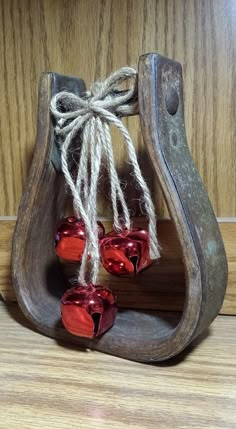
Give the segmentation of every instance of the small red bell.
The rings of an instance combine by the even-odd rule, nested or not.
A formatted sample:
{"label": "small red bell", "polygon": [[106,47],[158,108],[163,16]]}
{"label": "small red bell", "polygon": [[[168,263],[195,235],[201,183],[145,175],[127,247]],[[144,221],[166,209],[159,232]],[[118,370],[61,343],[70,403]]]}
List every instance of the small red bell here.
{"label": "small red bell", "polygon": [[71,333],[78,336],[91,338],[99,336],[108,330],[114,323],[117,312],[117,307],[115,298],[111,291],[101,286],[94,286],[90,283],[87,287],[77,286],[65,292],[61,301],[61,307],[62,321],[66,329]]}
{"label": "small red bell", "polygon": [[139,228],[133,228],[131,231],[125,230],[120,233],[117,233],[113,231],[105,235],[105,236],[100,243],[100,249],[103,266],[110,274],[121,276],[134,275],[149,266],[153,262],[149,256],[149,235],[147,231]]}
{"label": "small red bell", "polygon": [[[67,261],[74,262],[79,262],[81,259],[84,250],[86,237],[85,231],[85,227],[83,219],[78,219],[74,217],[67,217],[59,222],[56,230],[55,239],[55,250],[57,255],[61,258]],[[98,227],[98,233],[99,239],[103,237],[105,233],[104,227],[102,223],[98,221],[97,223]]]}

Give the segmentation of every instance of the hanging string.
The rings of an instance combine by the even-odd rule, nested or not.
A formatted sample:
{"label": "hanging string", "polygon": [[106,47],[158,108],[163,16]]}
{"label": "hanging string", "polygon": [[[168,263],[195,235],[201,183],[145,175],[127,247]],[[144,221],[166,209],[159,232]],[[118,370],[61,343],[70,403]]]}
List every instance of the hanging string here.
{"label": "hanging string", "polygon": [[[134,176],[142,193],[145,210],[149,220],[150,259],[156,259],[160,256],[156,230],[156,219],[155,210],[149,189],[142,175],[138,162],[135,149],[128,131],[121,120],[121,116],[136,113],[138,109],[136,80],[137,74],[136,70],[130,67],[125,67],[113,73],[104,82],[95,82],[90,89],[81,97],[65,91],[56,94],[51,101],[51,111],[57,122],[55,129],[56,134],[61,137],[61,161],[63,174],[72,194],[75,214],[84,220],[86,235],[86,243],[78,276],[79,283],[86,287],[87,255],[90,254],[90,263],[92,267],[89,281],[96,285],[99,269],[99,248],[97,224],[97,191],[99,176],[103,158],[106,162],[110,180],[112,208],[114,217],[113,224],[115,230],[120,231],[125,227],[129,230],[131,226],[129,211],[115,166],[114,156],[110,128],[111,124],[117,127],[123,137],[130,162],[133,168]],[[77,177],[73,177],[68,164],[68,157],[72,141],[82,135],[81,149]],[[135,82],[127,91],[119,92],[119,85],[131,78]],[[121,213],[117,210],[120,206]]]}

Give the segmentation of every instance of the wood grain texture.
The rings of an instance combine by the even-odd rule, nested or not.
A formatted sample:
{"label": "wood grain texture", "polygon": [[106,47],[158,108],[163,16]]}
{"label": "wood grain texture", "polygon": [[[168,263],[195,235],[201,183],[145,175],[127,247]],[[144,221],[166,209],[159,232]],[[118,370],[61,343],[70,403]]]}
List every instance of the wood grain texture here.
{"label": "wood grain texture", "polygon": [[15,300],[15,296],[12,285],[11,274],[11,250],[12,238],[15,226],[15,221],[0,220],[0,225],[0,293],[4,299],[9,300]]}
{"label": "wood grain texture", "polygon": [[[0,0],[0,65],[2,72],[0,76],[1,107],[0,116],[0,146],[2,165],[0,172],[0,190],[1,200],[0,215],[15,215],[27,176],[34,148],[37,106],[37,91],[39,76],[42,71],[49,70],[83,77],[88,84],[98,77],[104,77],[113,70],[126,64],[137,64],[138,57],[145,52],[155,51],[182,62],[184,71],[185,109],[187,135],[193,157],[206,185],[211,200],[218,216],[236,216],[236,151],[235,147],[236,123],[236,103],[234,98],[236,79],[236,9],[234,0],[96,0],[96,8],[94,0],[72,0],[68,3],[63,0]],[[142,167],[148,179],[152,184],[152,172],[147,158],[143,154],[143,147],[138,118],[132,118],[127,121],[139,153]],[[115,133],[116,158],[122,175],[126,176],[124,169],[125,153]],[[166,213],[159,189],[153,184],[159,216]],[[133,198],[137,198],[137,193],[133,192]],[[102,207],[107,207],[107,199]]]}
{"label": "wood grain texture", "polygon": [[118,429],[157,429],[233,429],[236,425],[236,357],[235,340],[236,318],[228,316],[219,316],[213,324],[207,334],[194,343],[188,350],[177,359],[161,365],[144,365],[123,360],[100,353],[81,350],[54,341],[30,330],[15,304],[6,307],[0,302],[0,379],[0,428],[22,429],[53,428],[65,429],[70,428],[97,429],[114,427]]}
{"label": "wood grain texture", "polygon": [[[113,289],[115,293],[119,295],[119,305],[123,307],[130,307],[137,306],[137,301],[140,308],[157,308],[153,304],[153,296],[158,298],[158,308],[162,310],[165,308],[172,310],[178,310],[182,307],[183,299],[184,278],[181,249],[174,229],[169,221],[162,220],[158,225],[158,233],[162,248],[162,261],[158,267],[151,268],[146,272],[145,277],[141,276],[138,283],[127,279],[124,287],[122,287],[120,278],[110,276],[102,268],[100,274],[101,283]],[[236,314],[236,222],[220,222],[219,225],[226,249],[229,272],[228,285],[223,306],[221,310],[221,314]],[[15,221],[0,221],[0,293],[5,301],[10,301],[15,299],[14,293],[11,281],[10,265],[12,236],[15,225]],[[146,280],[154,275],[159,275],[159,284],[158,291],[154,289],[151,282]],[[111,222],[107,221],[103,221],[107,230],[111,229]],[[71,274],[71,270],[65,266],[65,272],[67,276]],[[140,226],[144,224],[141,219],[135,223]]]}

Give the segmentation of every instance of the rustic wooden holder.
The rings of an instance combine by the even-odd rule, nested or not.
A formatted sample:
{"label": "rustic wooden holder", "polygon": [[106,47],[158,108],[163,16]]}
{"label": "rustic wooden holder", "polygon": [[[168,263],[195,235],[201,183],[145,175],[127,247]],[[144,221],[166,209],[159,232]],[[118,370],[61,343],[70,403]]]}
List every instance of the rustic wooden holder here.
{"label": "rustic wooden holder", "polygon": [[[39,331],[54,338],[69,340],[83,347],[97,350],[132,360],[148,362],[165,360],[179,353],[199,334],[208,327],[218,313],[223,302],[227,279],[227,265],[225,252],[217,222],[204,187],[190,155],[185,136],[181,68],[180,64],[156,54],[148,54],[140,57],[138,75],[138,89],[139,111],[144,141],[158,180],[162,188],[171,217],[176,229],[182,250],[186,284],[183,293],[183,306],[180,312],[120,309],[114,326],[100,338],[90,339],[76,337],[65,331],[60,320],[60,298],[66,286],[60,265],[54,254],[53,237],[56,222],[62,217],[65,203],[64,181],[60,169],[60,162],[50,114],[50,102],[52,95],[63,89],[81,93],[85,88],[82,80],[50,73],[43,74],[40,82],[37,141],[28,183],[19,208],[18,218],[13,240],[12,269],[14,287],[19,304],[24,314]],[[158,282],[153,275],[152,280],[158,291]],[[158,304],[151,308],[158,308]]]}

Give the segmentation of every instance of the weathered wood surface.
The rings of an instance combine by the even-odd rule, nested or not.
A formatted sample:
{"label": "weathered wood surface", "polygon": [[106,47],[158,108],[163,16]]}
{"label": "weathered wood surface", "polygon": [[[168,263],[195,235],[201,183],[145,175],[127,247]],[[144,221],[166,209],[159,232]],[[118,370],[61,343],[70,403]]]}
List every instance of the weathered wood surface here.
{"label": "weathered wood surface", "polygon": [[[65,0],[0,0],[0,63],[1,67],[0,82],[1,103],[0,110],[0,145],[2,165],[0,172],[0,215],[16,215],[22,191],[27,179],[35,143],[37,106],[37,91],[40,72],[49,70],[69,75],[81,76],[89,84],[97,78],[104,77],[112,71],[127,64],[137,65],[138,58],[142,53],[155,51],[174,59],[183,64],[186,126],[188,141],[194,159],[206,186],[217,215],[223,217],[236,217],[236,183],[235,120],[236,114],[235,99],[236,53],[236,23],[235,0],[96,0],[96,8],[93,0],[70,0],[70,7]],[[143,146],[138,118],[130,118],[128,123],[138,151],[142,154]],[[122,170],[126,158],[124,150],[115,134],[116,157]],[[154,185],[159,215],[163,216],[164,208],[159,189]],[[142,166],[152,182],[152,174],[147,158],[142,158]],[[103,203],[103,213],[107,210],[107,199]]]}
{"label": "weathered wood surface", "polygon": [[81,350],[50,339],[32,331],[15,304],[6,307],[0,302],[0,429],[7,429],[59,429],[77,428],[90,429],[158,429],[232,429],[236,427],[236,350],[235,345],[236,317],[219,316],[205,335],[193,343],[190,353],[185,353],[170,362],[159,365],[145,365],[120,359],[100,353]]}
{"label": "weathered wood surface", "polygon": [[212,322],[220,310],[222,306],[227,285],[228,269],[225,251],[218,225],[204,185],[195,166],[191,156],[186,138],[184,119],[183,88],[182,69],[180,64],[169,59],[155,54],[148,54],[140,57],[138,71],[139,91],[138,95],[140,116],[143,138],[155,172],[155,179],[161,186],[169,212],[177,233],[183,254],[183,261],[186,280],[185,297],[181,321],[176,327],[173,337],[169,339],[169,348],[172,338],[174,348],[183,347],[183,342],[189,342]]}

